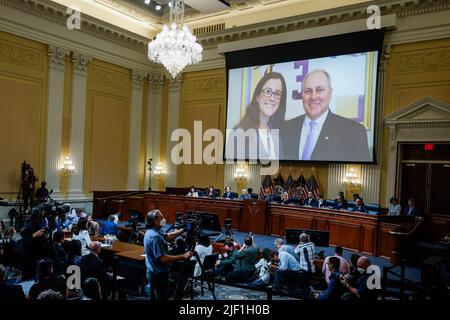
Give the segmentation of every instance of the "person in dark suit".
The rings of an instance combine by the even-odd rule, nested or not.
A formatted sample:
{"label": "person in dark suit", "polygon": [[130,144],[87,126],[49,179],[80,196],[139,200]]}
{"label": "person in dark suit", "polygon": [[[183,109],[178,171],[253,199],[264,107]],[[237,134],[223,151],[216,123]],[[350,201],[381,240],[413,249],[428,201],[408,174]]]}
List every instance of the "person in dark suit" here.
{"label": "person in dark suit", "polygon": [[417,207],[416,206],[415,200],[412,198],[411,197],[408,201],[408,206],[406,207],[405,208],[403,212],[405,216],[416,216],[420,215],[420,209]]}
{"label": "person in dark suit", "polygon": [[222,197],[226,199],[234,199],[238,197],[236,193],[231,191],[231,188],[228,186],[225,187],[225,191],[222,196]]}
{"label": "person in dark suit", "polygon": [[[287,88],[285,80],[282,74],[275,72],[267,72],[258,82],[253,93],[252,99],[249,105],[247,106],[245,115],[233,129],[227,140],[226,158],[239,160],[250,159],[254,160],[259,159],[279,159],[282,153],[280,139],[279,131],[284,125],[285,121],[284,119],[286,110]],[[241,135],[245,135],[245,146],[238,145]]]}
{"label": "person in dark suit", "polygon": [[352,212],[355,212],[368,213],[368,210],[364,203],[363,198],[359,197],[360,198],[357,198],[355,202],[355,206],[352,210]]}
{"label": "person in dark suit", "polygon": [[83,282],[87,279],[91,277],[95,278],[99,281],[101,288],[103,299],[105,299],[109,296],[111,285],[111,275],[109,274],[106,266],[102,259],[99,256],[101,252],[101,243],[97,241],[94,241],[89,245],[90,253],[82,257],[80,261],[81,276]]}
{"label": "person in dark suit", "polygon": [[6,268],[2,265],[0,265],[0,301],[5,302],[9,301],[13,302],[21,302],[25,301],[25,295],[21,286],[19,285],[11,285],[7,284],[7,272]]}
{"label": "person in dark suit", "polygon": [[211,198],[215,198],[219,197],[219,193],[215,190],[213,186],[209,186],[209,187],[206,191],[206,196]]}
{"label": "person in dark suit", "polygon": [[281,159],[317,160],[340,161],[371,161],[367,138],[367,132],[363,125],[352,120],[335,114],[329,108],[333,93],[329,72],[320,69],[312,71],[306,75],[302,83],[302,98],[305,114],[288,121],[282,130],[281,135],[281,140],[283,144],[284,155]]}
{"label": "person in dark suit", "polygon": [[304,206],[318,207],[318,201],[314,196],[312,191],[308,191],[308,196],[305,200],[304,202]]}
{"label": "person in dark suit", "polygon": [[59,275],[65,275],[66,273],[67,258],[67,254],[65,250],[62,245],[64,241],[64,231],[56,231],[53,235],[53,241],[51,249],[51,256],[53,263],[54,274]]}
{"label": "person in dark suit", "polygon": [[333,205],[333,209],[338,210],[347,210],[348,206],[347,204],[347,200],[345,199],[344,194],[341,190],[338,194],[337,198],[335,200]]}

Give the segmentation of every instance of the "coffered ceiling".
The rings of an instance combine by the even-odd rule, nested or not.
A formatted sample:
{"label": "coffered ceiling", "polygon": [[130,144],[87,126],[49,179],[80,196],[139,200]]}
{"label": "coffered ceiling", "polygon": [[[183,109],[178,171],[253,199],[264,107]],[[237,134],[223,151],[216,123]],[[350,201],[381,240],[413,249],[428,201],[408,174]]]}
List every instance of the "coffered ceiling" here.
{"label": "coffered ceiling", "polygon": [[[311,13],[369,2],[369,0],[185,0],[185,23],[191,28],[195,28],[224,23],[225,29],[237,27]],[[169,0],[152,0],[148,1],[142,0],[51,0],[55,2],[67,6],[78,6],[82,13],[104,21],[145,37],[152,38],[169,20]],[[161,10],[156,10],[157,5],[161,6]]]}

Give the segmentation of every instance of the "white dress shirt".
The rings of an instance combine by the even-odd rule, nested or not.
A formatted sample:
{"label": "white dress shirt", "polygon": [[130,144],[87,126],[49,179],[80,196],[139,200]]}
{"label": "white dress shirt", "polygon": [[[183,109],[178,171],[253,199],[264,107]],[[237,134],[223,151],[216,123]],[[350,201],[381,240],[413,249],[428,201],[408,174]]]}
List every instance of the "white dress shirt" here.
{"label": "white dress shirt", "polygon": [[[307,117],[309,116],[305,116],[305,117],[301,131],[300,143],[299,148],[299,156],[298,154],[299,159],[302,159],[303,155],[303,150],[305,146],[307,138],[310,128],[310,124],[312,120]],[[317,119],[315,120],[316,124],[313,135],[312,140],[312,145],[311,147],[313,151],[314,149],[316,144],[324,123],[326,119],[329,112],[329,110],[326,111],[326,112]]]}
{"label": "white dress shirt", "polygon": [[264,158],[266,154],[267,155],[269,160],[270,159],[276,159],[276,156],[274,143],[273,138],[271,132],[271,130],[265,129],[258,129],[258,131],[259,137],[262,143],[265,150],[265,154],[262,154],[261,150],[259,153],[258,158]]}

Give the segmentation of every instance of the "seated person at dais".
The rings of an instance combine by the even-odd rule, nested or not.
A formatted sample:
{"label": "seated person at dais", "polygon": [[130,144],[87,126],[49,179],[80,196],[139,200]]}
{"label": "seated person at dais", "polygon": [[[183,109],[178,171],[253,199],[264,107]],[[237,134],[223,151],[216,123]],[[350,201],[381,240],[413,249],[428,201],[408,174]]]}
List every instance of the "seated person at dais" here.
{"label": "seated person at dais", "polygon": [[318,204],[317,207],[320,208],[326,208],[326,200],[324,199],[322,194],[319,194],[317,200]]}
{"label": "seated person at dais", "polygon": [[333,209],[338,210],[347,210],[348,208],[347,201],[344,196],[344,194],[341,190],[338,194],[337,198],[335,200],[333,205]]}
{"label": "seated person at dais", "polygon": [[401,206],[399,203],[399,202],[398,198],[394,197],[391,197],[389,201],[388,212],[387,216],[388,215],[395,216],[400,216],[401,214]]}
{"label": "seated person at dais", "polygon": [[368,213],[368,209],[367,208],[364,204],[363,198],[359,197],[358,197],[355,202],[355,206],[352,210],[352,212],[355,212]]}
{"label": "seated person at dais", "polygon": [[233,199],[237,198],[237,194],[234,192],[232,192],[230,187],[228,186],[225,187],[225,191],[222,196],[222,197],[226,199]]}
{"label": "seated person at dais", "polygon": [[420,215],[420,210],[416,205],[415,200],[412,198],[411,197],[408,201],[408,206],[406,207],[405,208],[403,212],[405,216],[416,216]]}
{"label": "seated person at dais", "polygon": [[209,192],[206,193],[207,197],[214,198],[215,198],[219,197],[219,193],[215,190],[213,186],[208,186],[210,187],[206,190]]}
{"label": "seated person at dais", "polygon": [[305,200],[304,202],[304,206],[315,207],[316,207],[318,206],[318,202],[314,195],[312,191],[308,191],[308,196]]}
{"label": "seated person at dais", "polygon": [[239,197],[240,200],[249,199],[251,199],[251,195],[249,194],[247,189],[242,189],[241,191],[241,195]]}
{"label": "seated person at dais", "polygon": [[191,186],[190,190],[186,195],[186,196],[191,197],[199,197],[199,193],[196,191],[194,186]]}

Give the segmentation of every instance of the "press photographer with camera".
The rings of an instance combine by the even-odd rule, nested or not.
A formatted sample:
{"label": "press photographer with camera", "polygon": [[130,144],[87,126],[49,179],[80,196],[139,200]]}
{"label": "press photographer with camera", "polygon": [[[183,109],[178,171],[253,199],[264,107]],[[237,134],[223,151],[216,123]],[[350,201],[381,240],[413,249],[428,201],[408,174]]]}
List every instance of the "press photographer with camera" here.
{"label": "press photographer with camera", "polygon": [[23,279],[31,279],[35,274],[35,269],[36,261],[43,258],[48,254],[49,242],[46,237],[48,234],[48,229],[43,211],[38,209],[32,212],[31,220],[24,228],[21,233],[22,234],[24,255],[23,260]]}
{"label": "press photographer with camera", "polygon": [[161,229],[166,226],[166,221],[162,213],[159,210],[155,209],[148,212],[145,219],[147,230],[144,237],[144,246],[146,257],[145,261],[147,270],[147,274],[150,284],[150,300],[168,300],[169,284],[169,274],[171,262],[190,259],[193,255],[193,253],[189,251],[183,254],[173,256],[168,254],[169,251],[168,246],[166,241],[171,241],[182,234],[184,230],[180,229],[170,233],[163,233]]}
{"label": "press photographer with camera", "polygon": [[24,211],[28,210],[28,206],[32,207],[35,201],[35,185],[38,180],[38,178],[35,174],[33,169],[30,164],[27,164],[25,160],[22,166],[22,189],[24,205]]}

